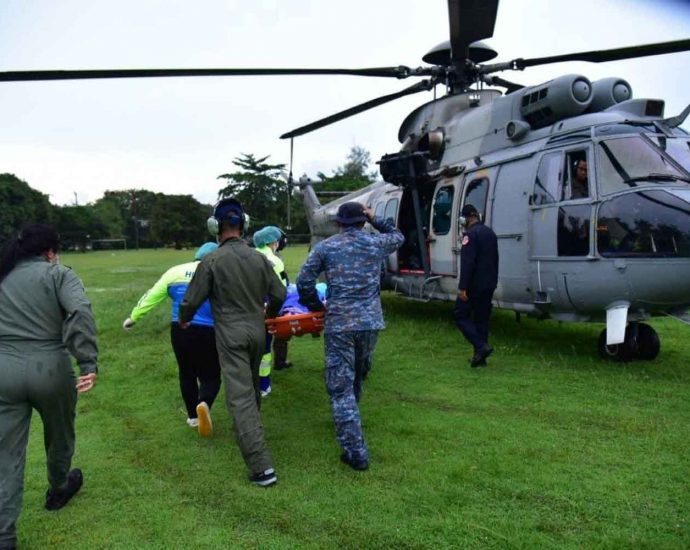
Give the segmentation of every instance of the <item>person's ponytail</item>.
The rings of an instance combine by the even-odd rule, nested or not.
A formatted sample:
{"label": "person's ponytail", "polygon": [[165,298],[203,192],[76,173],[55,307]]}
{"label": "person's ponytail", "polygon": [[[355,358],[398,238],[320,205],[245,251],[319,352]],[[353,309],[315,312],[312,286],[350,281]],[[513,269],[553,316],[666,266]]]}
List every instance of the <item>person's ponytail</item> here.
{"label": "person's ponytail", "polygon": [[15,236],[10,238],[5,242],[0,250],[0,284],[22,259],[40,255],[45,252],[51,250],[57,253],[60,249],[60,237],[58,233],[52,226],[44,224],[34,224],[25,227],[20,233]]}

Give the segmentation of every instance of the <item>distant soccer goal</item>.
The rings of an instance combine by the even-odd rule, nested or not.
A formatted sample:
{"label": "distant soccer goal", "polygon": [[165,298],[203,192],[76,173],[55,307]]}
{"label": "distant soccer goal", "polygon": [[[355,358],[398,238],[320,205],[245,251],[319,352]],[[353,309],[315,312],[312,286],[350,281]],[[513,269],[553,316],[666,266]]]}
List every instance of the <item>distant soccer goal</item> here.
{"label": "distant soccer goal", "polygon": [[112,238],[110,239],[92,239],[91,244],[92,250],[127,250],[126,239],[122,238]]}

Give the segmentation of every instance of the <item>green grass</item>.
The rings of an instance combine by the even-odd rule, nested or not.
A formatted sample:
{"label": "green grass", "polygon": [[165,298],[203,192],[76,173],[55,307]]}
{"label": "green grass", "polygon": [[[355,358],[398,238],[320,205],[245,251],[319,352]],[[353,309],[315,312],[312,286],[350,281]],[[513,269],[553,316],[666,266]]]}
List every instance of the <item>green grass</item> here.
{"label": "green grass", "polygon": [[[683,548],[690,547],[690,373],[684,360],[690,350],[690,329],[672,320],[653,320],[663,342],[657,361],[616,364],[598,359],[595,341],[602,326],[565,324],[524,319],[519,325],[511,312],[496,311],[492,319],[492,340],[496,350],[487,369],[469,369],[470,348],[451,323],[451,304],[411,302],[384,292],[383,301],[388,328],[380,335],[373,371],[360,406],[371,457],[371,470],[360,474],[341,465],[322,374],[322,340],[304,337],[291,341],[289,354],[296,367],[274,373],[274,390],[261,409],[280,481],[275,488],[259,489],[248,484],[244,465],[236,448],[221,394],[214,410],[214,437],[201,440],[186,424],[169,337],[169,304],[155,310],[127,334],[120,327],[138,298],[169,266],[189,260],[193,251],[158,250],[64,255],[63,262],[74,267],[85,283],[97,317],[101,350],[98,386],[78,402],[76,465],[85,471],[85,487],[72,503],[57,514],[42,510],[46,479],[40,420],[35,416],[30,441],[23,512],[18,526],[22,548],[64,547],[69,548],[532,548],[536,547]],[[295,277],[307,251],[303,246],[286,249],[287,271]]]}

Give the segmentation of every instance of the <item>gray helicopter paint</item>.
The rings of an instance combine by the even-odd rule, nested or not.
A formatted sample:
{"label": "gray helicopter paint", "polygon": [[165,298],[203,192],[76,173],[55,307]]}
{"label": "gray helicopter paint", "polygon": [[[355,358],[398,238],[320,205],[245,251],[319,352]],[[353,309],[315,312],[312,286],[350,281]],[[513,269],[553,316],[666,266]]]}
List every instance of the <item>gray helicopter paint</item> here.
{"label": "gray helicopter paint", "polygon": [[[429,232],[432,270],[431,276],[397,273],[396,262],[388,261],[389,270],[384,280],[386,286],[417,299],[455,300],[459,267],[459,227],[457,219],[467,183],[478,174],[485,174],[490,181],[486,223],[493,227],[499,239],[500,262],[499,283],[494,298],[497,306],[538,316],[568,321],[605,321],[609,310],[621,307],[627,310],[622,320],[640,320],[670,309],[690,305],[690,259],[679,258],[662,260],[600,257],[595,250],[595,223],[599,202],[596,162],[590,162],[590,197],[566,202],[569,205],[585,205],[590,208],[589,252],[586,256],[558,257],[557,240],[558,211],[565,203],[530,205],[530,199],[539,163],[544,155],[551,153],[563,156],[570,150],[586,150],[590,161],[594,159],[594,145],[604,138],[594,137],[594,128],[617,123],[662,121],[660,116],[645,116],[649,99],[627,99],[616,105],[606,105],[610,101],[627,95],[613,89],[621,79],[605,79],[611,87],[609,97],[599,101],[600,112],[586,112],[527,132],[518,139],[511,140],[506,131],[509,122],[520,119],[521,98],[551,84],[547,83],[502,97],[491,90],[445,97],[421,106],[407,117],[400,129],[404,150],[414,150],[425,132],[440,128],[446,133],[443,155],[429,166],[435,198],[442,186],[454,186],[451,229],[445,236]],[[332,220],[340,203],[356,199],[372,208],[391,196],[402,196],[402,189],[394,185],[380,182],[314,210],[312,231],[315,241],[336,232]],[[689,192],[681,187],[653,185],[654,189],[667,190],[690,202]],[[594,82],[593,89],[601,95],[606,87]],[[623,334],[619,327],[610,327],[609,333]],[[569,83],[579,76],[568,75]],[[457,175],[447,176],[449,169]]]}

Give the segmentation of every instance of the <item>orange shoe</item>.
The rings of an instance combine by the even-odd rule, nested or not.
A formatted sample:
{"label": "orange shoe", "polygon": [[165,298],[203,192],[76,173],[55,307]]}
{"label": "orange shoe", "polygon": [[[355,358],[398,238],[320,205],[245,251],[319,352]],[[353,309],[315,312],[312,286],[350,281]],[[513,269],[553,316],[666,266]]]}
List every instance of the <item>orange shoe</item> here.
{"label": "orange shoe", "polygon": [[206,437],[212,435],[213,427],[209,408],[206,402],[202,402],[197,405],[196,410],[198,417],[198,431],[199,435]]}

